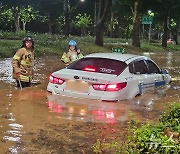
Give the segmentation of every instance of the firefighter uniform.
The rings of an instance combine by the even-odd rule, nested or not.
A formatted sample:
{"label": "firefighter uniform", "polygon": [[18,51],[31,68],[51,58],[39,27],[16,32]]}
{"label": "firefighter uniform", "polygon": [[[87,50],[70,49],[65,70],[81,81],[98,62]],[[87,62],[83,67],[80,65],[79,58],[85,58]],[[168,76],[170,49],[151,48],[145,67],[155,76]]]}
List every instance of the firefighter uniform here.
{"label": "firefighter uniform", "polygon": [[82,53],[78,53],[74,50],[75,51],[70,50],[66,53],[65,51],[63,54],[61,58],[62,61],[67,64],[69,63],[73,63],[72,62],[82,58],[83,56],[83,54]]}
{"label": "firefighter uniform", "polygon": [[20,49],[19,49],[13,57],[12,61],[13,73],[13,78],[17,80],[16,73],[20,73],[20,81],[24,82],[28,82],[30,83],[32,79],[33,72],[34,58],[34,51],[31,50],[33,49],[27,49],[24,47]]}

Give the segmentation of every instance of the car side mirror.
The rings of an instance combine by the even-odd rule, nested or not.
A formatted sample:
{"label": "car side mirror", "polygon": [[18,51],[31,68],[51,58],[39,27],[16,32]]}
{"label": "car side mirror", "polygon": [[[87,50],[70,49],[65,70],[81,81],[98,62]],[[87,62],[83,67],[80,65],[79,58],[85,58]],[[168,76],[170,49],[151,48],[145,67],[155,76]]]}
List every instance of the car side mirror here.
{"label": "car side mirror", "polygon": [[168,71],[165,69],[161,69],[161,73],[164,74],[168,74]]}

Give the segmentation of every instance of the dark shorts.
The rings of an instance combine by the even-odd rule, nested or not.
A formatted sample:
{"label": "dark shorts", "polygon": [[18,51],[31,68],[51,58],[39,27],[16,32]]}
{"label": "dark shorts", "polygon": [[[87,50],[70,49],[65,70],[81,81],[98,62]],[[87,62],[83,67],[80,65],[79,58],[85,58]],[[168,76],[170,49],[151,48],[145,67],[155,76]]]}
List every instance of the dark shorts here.
{"label": "dark shorts", "polygon": [[[16,83],[17,81],[17,87],[19,87],[19,89],[22,85],[22,88],[29,87],[31,86],[31,83],[29,82],[25,82],[17,80]],[[20,83],[19,84],[19,82],[20,82]],[[20,85],[21,83],[21,86]]]}

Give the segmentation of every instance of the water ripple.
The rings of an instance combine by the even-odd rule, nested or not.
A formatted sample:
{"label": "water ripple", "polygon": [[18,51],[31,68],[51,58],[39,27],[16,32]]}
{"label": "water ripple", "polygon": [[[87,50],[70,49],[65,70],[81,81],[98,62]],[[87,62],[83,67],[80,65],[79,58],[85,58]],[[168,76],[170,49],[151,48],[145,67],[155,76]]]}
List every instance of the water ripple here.
{"label": "water ripple", "polygon": [[14,129],[21,130],[19,129],[23,128],[23,126],[19,124],[15,123],[11,124],[8,125]]}

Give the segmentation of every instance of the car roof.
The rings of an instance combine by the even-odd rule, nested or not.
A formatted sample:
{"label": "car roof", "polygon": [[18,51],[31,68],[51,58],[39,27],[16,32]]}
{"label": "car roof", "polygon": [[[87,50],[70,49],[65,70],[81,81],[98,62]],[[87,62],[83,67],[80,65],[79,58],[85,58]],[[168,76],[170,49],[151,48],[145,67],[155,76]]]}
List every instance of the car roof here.
{"label": "car roof", "polygon": [[105,58],[117,60],[122,61],[124,62],[129,60],[129,62],[130,62],[138,58],[145,58],[145,56],[138,55],[132,54],[128,54],[114,53],[95,53],[87,55],[85,57],[101,58]]}

